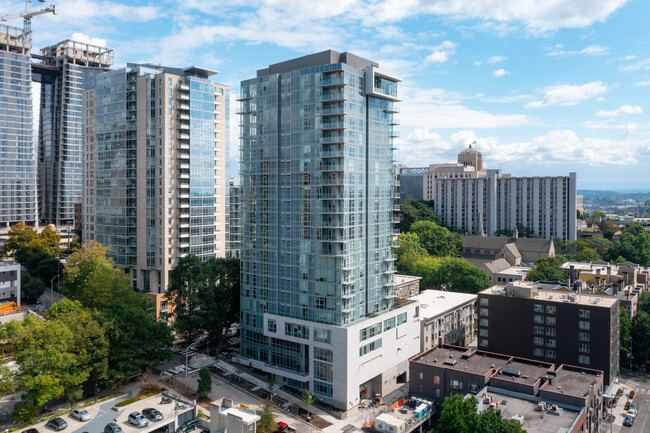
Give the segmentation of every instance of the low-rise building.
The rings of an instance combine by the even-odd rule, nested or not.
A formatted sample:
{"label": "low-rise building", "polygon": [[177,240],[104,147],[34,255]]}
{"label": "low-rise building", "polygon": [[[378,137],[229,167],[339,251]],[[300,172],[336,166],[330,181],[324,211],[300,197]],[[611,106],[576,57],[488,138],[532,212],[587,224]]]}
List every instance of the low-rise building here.
{"label": "low-rise building", "polygon": [[498,353],[506,353],[521,357],[558,364],[568,364],[603,371],[605,385],[609,387],[619,372],[619,315],[620,301],[616,297],[587,293],[574,292],[562,284],[549,289],[544,283],[510,282],[504,287],[495,286],[478,293],[478,349]]}
{"label": "low-rise building", "polygon": [[399,298],[407,298],[415,296],[420,293],[420,282],[422,279],[422,277],[394,274],[394,287],[395,295]]}
{"label": "low-rise building", "polygon": [[[519,419],[525,430],[546,433],[554,433],[559,431],[595,433],[600,431],[603,409],[603,372],[587,368],[544,362],[502,354],[447,345],[439,345],[411,359],[409,390],[412,396],[433,400],[436,405],[441,405],[444,398],[456,394],[478,396],[480,411],[489,406],[499,409],[512,419]],[[507,412],[513,408],[515,413]]]}
{"label": "low-rise building", "polygon": [[19,307],[21,300],[21,267],[20,263],[12,261],[0,262],[0,303],[11,302],[15,302]]}
{"label": "low-rise building", "polygon": [[259,415],[249,410],[236,407],[231,399],[224,398],[219,401],[215,401],[210,404],[210,420],[209,433],[256,433],[256,422],[261,419]]}
{"label": "low-rise building", "polygon": [[420,303],[420,352],[425,351],[438,344],[448,344],[467,345],[473,340],[475,329],[475,309],[477,296],[473,294],[431,290],[425,290],[417,296],[410,298]]}

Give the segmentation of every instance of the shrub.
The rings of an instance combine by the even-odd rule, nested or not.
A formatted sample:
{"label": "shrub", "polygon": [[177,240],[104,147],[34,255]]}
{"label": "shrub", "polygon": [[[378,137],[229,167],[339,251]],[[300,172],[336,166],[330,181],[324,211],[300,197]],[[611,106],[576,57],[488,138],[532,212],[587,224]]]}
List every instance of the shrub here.
{"label": "shrub", "polygon": [[117,403],[114,407],[122,407],[127,405],[144,399],[158,394],[162,392],[161,388],[157,387],[151,387],[142,390],[139,394],[131,398]]}
{"label": "shrub", "polygon": [[630,400],[634,399],[635,395],[635,390],[631,390],[629,394],[629,398]]}
{"label": "shrub", "polygon": [[630,406],[630,401],[628,401],[630,400],[626,401],[624,408],[624,410],[627,410],[625,411],[629,410]]}

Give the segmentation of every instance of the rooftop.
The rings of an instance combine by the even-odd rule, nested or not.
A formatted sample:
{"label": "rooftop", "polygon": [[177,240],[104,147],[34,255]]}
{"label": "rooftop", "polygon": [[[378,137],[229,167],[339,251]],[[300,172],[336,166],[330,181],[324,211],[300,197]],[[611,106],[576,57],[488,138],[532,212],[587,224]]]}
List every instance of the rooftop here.
{"label": "rooftop", "polygon": [[532,268],[531,267],[523,266],[513,266],[498,272],[503,275],[523,276],[526,276],[528,273]]}
{"label": "rooftop", "polygon": [[269,67],[257,71],[257,77],[288,72],[313,67],[339,63],[344,63],[356,68],[361,69],[372,66],[376,67],[380,66],[375,62],[371,61],[347,52],[342,53],[332,50],[327,50],[321,52],[308,55],[294,59],[270,65]]}
{"label": "rooftop", "polygon": [[586,368],[577,367],[566,365],[562,365],[556,369],[555,376],[551,376],[552,382],[543,386],[544,391],[556,392],[568,395],[576,396],[582,398],[589,394],[593,386],[597,384],[600,375],[602,377],[602,372]]}
{"label": "rooftop", "polygon": [[540,433],[550,433],[567,432],[581,413],[575,410],[564,408],[558,412],[538,411],[538,404],[543,399],[522,395],[519,397],[514,393],[508,392],[508,394],[500,393],[498,389],[487,387],[476,396],[479,400],[478,411],[481,412],[489,407],[489,403],[484,400],[485,395],[492,397],[492,401],[498,402],[497,410],[498,408],[504,418],[511,419],[518,415],[523,417],[522,428],[526,431]]}
{"label": "rooftop", "polygon": [[593,307],[611,308],[617,302],[618,298],[607,296],[599,296],[595,294],[576,293],[569,290],[563,286],[557,286],[553,289],[547,289],[540,287],[540,284],[527,281],[516,281],[508,283],[506,286],[494,286],[478,293],[484,295],[500,296],[518,298],[523,298],[548,301],[560,303],[572,303],[580,305],[587,305]]}
{"label": "rooftop", "polygon": [[420,316],[425,319],[437,316],[446,312],[457,308],[467,303],[476,301],[477,295],[473,294],[461,293],[433,290],[426,290],[417,295],[408,299],[420,302]]}
{"label": "rooftop", "polygon": [[421,277],[405,275],[395,274],[394,277],[394,284],[397,285],[406,284],[419,281],[423,278]]}

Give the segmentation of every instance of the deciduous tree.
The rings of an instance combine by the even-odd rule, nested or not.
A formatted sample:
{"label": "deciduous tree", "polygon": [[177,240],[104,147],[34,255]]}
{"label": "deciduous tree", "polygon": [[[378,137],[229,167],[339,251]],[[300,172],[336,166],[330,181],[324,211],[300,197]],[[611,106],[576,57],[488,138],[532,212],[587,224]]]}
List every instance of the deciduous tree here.
{"label": "deciduous tree", "polygon": [[262,409],[260,416],[260,420],[256,424],[256,428],[259,433],[272,433],[277,430],[277,426],[275,420],[275,415],[271,409],[270,405],[266,404]]}
{"label": "deciduous tree", "polygon": [[207,398],[212,390],[212,378],[209,371],[206,367],[202,367],[199,371],[199,374],[197,392],[199,398]]}
{"label": "deciduous tree", "polygon": [[624,229],[620,237],[606,253],[606,256],[610,261],[620,256],[631,262],[644,266],[650,266],[650,233],[643,228],[640,223],[635,223]]}
{"label": "deciduous tree", "polygon": [[425,250],[432,256],[448,256],[459,257],[462,249],[462,237],[456,233],[452,232],[446,228],[439,225],[432,221],[418,221],[411,225],[410,231],[417,234],[420,243]]}
{"label": "deciduous tree", "polygon": [[84,288],[89,277],[96,271],[102,268],[112,269],[114,261],[106,256],[108,248],[95,241],[91,241],[86,243],[78,250],[67,258],[65,267],[63,271],[63,286],[67,294],[73,298],[77,298]]}
{"label": "deciduous tree", "polygon": [[559,255],[554,257],[545,257],[537,259],[535,266],[528,273],[526,277],[526,281],[552,281],[567,282],[567,272],[560,266],[566,261],[564,256]]}

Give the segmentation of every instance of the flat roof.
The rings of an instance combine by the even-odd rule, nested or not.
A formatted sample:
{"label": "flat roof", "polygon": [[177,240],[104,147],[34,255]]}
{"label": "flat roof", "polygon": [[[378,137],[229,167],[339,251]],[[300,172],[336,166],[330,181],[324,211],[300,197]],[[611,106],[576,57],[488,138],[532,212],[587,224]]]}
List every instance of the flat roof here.
{"label": "flat roof", "polygon": [[523,298],[548,302],[567,303],[596,307],[607,308],[611,308],[619,299],[612,296],[605,296],[596,294],[580,293],[572,291],[563,286],[558,285],[555,289],[547,289],[540,287],[541,284],[525,281],[513,281],[504,286],[495,285],[478,293],[482,295],[499,296],[517,298]]}
{"label": "flat roof", "polygon": [[523,416],[523,421],[522,428],[526,431],[540,433],[549,433],[568,432],[580,414],[578,411],[563,407],[561,412],[551,413],[537,410],[539,401],[544,401],[534,397],[530,399],[517,397],[512,393],[505,394],[499,392],[498,388],[488,387],[485,391],[476,396],[479,400],[478,411],[481,412],[490,406],[483,401],[486,394],[492,397],[493,401],[497,401],[498,405],[497,409],[501,411],[501,415],[507,419],[512,419],[517,415]]}
{"label": "flat roof", "polygon": [[590,369],[582,368],[574,366],[561,365],[556,371],[554,376],[550,376],[552,382],[543,386],[544,390],[575,396],[582,398],[589,394],[598,381],[600,376],[602,376],[602,372]]}
{"label": "flat roof", "polygon": [[527,275],[527,274],[532,268],[533,267],[523,266],[511,266],[511,267],[498,272],[500,274],[504,275],[523,276]]}
{"label": "flat roof", "polygon": [[420,302],[420,317],[424,319],[435,317],[446,312],[457,308],[469,302],[475,302],[478,296],[474,294],[451,292],[435,290],[424,290],[419,294],[408,299]]}
{"label": "flat roof", "polygon": [[413,282],[419,281],[423,278],[422,277],[406,275],[396,274],[394,276],[394,284],[397,285]]}
{"label": "flat roof", "polygon": [[[553,364],[540,361],[524,359],[502,354],[498,354],[484,351],[467,349],[460,347],[444,345],[435,347],[413,359],[413,361],[460,371],[465,371],[482,375],[495,374],[495,378],[506,381],[512,381],[532,385],[547,374],[553,368]],[[451,359],[457,361],[452,365],[444,361]]]}
{"label": "flat roof", "polygon": [[241,419],[245,424],[249,425],[256,422],[260,420],[260,416],[250,413],[251,412],[241,410],[235,407],[231,407],[219,412],[222,414],[230,415],[231,414]]}

